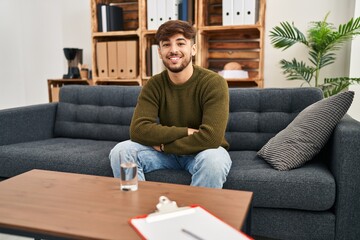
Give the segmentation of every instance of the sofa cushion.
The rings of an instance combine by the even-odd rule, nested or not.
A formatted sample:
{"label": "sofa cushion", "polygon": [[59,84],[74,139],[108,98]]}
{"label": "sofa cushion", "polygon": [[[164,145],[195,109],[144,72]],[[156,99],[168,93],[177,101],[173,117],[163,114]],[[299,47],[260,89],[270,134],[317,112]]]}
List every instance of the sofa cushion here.
{"label": "sofa cushion", "polygon": [[91,86],[93,87],[68,85],[61,88],[60,95],[60,101],[58,104],[54,133],[56,137],[77,138],[99,140],[117,141],[119,142],[129,139],[129,127],[133,113],[141,87],[137,86]]}
{"label": "sofa cushion", "polygon": [[319,153],[328,140],[333,130],[342,117],[345,115],[353,100],[354,92],[349,91],[338,94],[326,99],[317,102],[311,105],[302,111],[285,129],[280,132],[261,148],[258,154],[261,157],[277,170],[290,170],[301,166],[306,162],[314,158],[315,155]]}
{"label": "sofa cushion", "polygon": [[[223,187],[226,189],[241,190],[245,190],[254,192],[253,207],[278,208],[310,210],[320,211],[329,209],[334,205],[335,197],[335,181],[333,176],[325,164],[319,160],[312,161],[300,168],[292,171],[277,171],[264,161],[258,157],[256,151],[229,151],[232,161],[232,166],[226,181]],[[150,173],[145,174],[147,180],[163,182],[169,182],[188,185],[191,181],[191,175],[185,171],[158,170]]]}
{"label": "sofa cushion", "polygon": [[277,171],[264,161],[258,157],[256,151],[231,151],[230,154],[232,161],[232,166],[224,186],[227,189],[246,190],[254,192],[254,199],[253,203],[255,207],[284,208],[322,211],[330,209],[334,205],[336,193],[336,188],[335,179],[325,163],[327,159],[314,159],[314,161],[309,162],[302,167],[291,171]]}
{"label": "sofa cushion", "polygon": [[87,174],[107,176],[113,176],[108,157],[110,150],[115,146],[117,142],[78,139],[62,138],[53,138],[45,140],[21,143],[9,145],[0,146],[0,159],[1,165],[0,172],[0,176],[11,177],[33,169],[39,169],[78,173]]}
{"label": "sofa cushion", "polygon": [[265,92],[264,89],[247,89],[229,88],[230,100],[230,110],[228,123],[226,131],[226,138],[230,145],[230,150],[252,150],[256,151],[260,150],[262,146],[280,131],[284,129],[299,113],[308,106],[322,99],[322,91],[317,88],[270,89],[269,87]]}

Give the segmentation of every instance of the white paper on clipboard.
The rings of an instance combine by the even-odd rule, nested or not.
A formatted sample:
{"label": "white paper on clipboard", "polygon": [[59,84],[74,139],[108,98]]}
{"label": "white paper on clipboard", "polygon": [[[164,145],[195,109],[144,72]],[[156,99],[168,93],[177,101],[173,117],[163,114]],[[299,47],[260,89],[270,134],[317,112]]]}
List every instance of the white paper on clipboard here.
{"label": "white paper on clipboard", "polygon": [[[130,223],[143,239],[158,240],[178,239],[191,240],[213,240],[223,239],[232,240],[253,239],[229,225],[200,206],[195,205],[190,207],[178,208],[175,202],[175,206],[170,207],[167,209],[162,209],[163,211],[157,206],[160,211],[157,213],[133,218],[129,220]],[[160,197],[160,202],[162,201],[162,197]]]}

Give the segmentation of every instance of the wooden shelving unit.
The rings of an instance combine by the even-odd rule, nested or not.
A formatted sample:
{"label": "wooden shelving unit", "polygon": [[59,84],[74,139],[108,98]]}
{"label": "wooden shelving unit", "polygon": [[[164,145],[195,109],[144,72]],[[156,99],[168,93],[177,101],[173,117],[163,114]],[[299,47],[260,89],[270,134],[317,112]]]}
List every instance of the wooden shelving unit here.
{"label": "wooden shelving unit", "polygon": [[266,4],[265,0],[258,0],[258,19],[254,25],[240,25],[222,26],[222,0],[200,0],[198,10],[198,34],[197,38],[198,52],[196,60],[196,64],[217,72],[223,69],[225,64],[229,62],[238,62],[242,67],[242,69],[248,71],[250,78],[242,79],[227,79],[229,86],[246,87],[263,87],[263,72],[264,46],[265,10]]}
{"label": "wooden shelving unit", "polygon": [[[93,79],[96,85],[142,85],[142,79],[140,73],[140,69],[137,69],[138,75],[134,78],[125,78],[103,77],[99,77],[99,73],[97,61],[96,48],[96,44],[99,42],[118,41],[129,40],[133,40],[138,42],[138,47],[137,51],[138,53],[141,46],[141,22],[143,17],[142,15],[144,10],[141,7],[141,3],[137,0],[90,0],[91,6],[92,32],[92,57]],[[124,23],[124,31],[98,32],[97,6],[98,3],[106,4],[115,3],[119,5],[123,9]],[[139,54],[137,57],[140,63],[141,61]],[[139,63],[138,68],[141,68]]]}
{"label": "wooden shelving unit", "polygon": [[[143,85],[150,77],[146,68],[147,63],[146,51],[154,42],[155,30],[147,30],[147,0],[130,1],[122,0],[91,0],[92,30],[92,49],[93,77],[96,84],[115,84],[132,85],[136,84]],[[194,59],[196,64],[217,72],[223,69],[225,64],[229,62],[238,62],[249,74],[249,78],[243,79],[227,79],[229,86],[244,87],[263,87],[264,37],[266,0],[258,0],[258,19],[255,24],[249,25],[242,25],[222,26],[222,0],[195,0],[194,13],[194,25],[197,29],[196,43],[197,43],[198,52]],[[133,79],[125,79],[99,78],[96,59],[96,43],[100,41],[118,41],[121,40],[134,40],[138,41],[138,57],[139,63],[138,76]],[[99,3],[118,3],[123,7],[125,24],[124,31],[110,32],[97,32],[96,5]]]}

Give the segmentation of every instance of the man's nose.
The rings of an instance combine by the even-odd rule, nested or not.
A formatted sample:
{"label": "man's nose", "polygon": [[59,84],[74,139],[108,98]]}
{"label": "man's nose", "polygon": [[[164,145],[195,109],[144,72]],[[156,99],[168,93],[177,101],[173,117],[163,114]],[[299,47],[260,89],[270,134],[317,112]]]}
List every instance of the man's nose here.
{"label": "man's nose", "polygon": [[172,44],[170,50],[171,54],[172,52],[173,54],[178,52],[178,48],[176,44]]}

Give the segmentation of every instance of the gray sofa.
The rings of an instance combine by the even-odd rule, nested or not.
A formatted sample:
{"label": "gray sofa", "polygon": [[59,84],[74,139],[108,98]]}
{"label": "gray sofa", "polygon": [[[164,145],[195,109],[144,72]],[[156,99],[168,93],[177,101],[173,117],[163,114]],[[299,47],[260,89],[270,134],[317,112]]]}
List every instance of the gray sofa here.
{"label": "gray sofa", "polygon": [[[229,151],[233,164],[224,188],[240,190],[249,190],[254,192],[252,219],[252,231],[254,235],[278,239],[359,239],[360,232],[360,123],[346,115],[337,126],[327,144],[316,158],[299,168],[288,171],[276,171],[262,159],[257,157],[257,151],[272,137],[287,126],[302,109],[322,98],[322,92],[315,88],[271,89],[235,89],[230,89],[230,115],[226,135],[231,147]],[[118,142],[129,138],[129,126],[140,88],[128,86],[69,86],[61,87],[60,102],[4,110],[0,110],[0,177],[7,178],[35,168],[107,176],[112,176],[108,155],[113,146]],[[187,172],[164,170],[146,174],[146,180],[185,184],[190,184],[190,176]]]}

